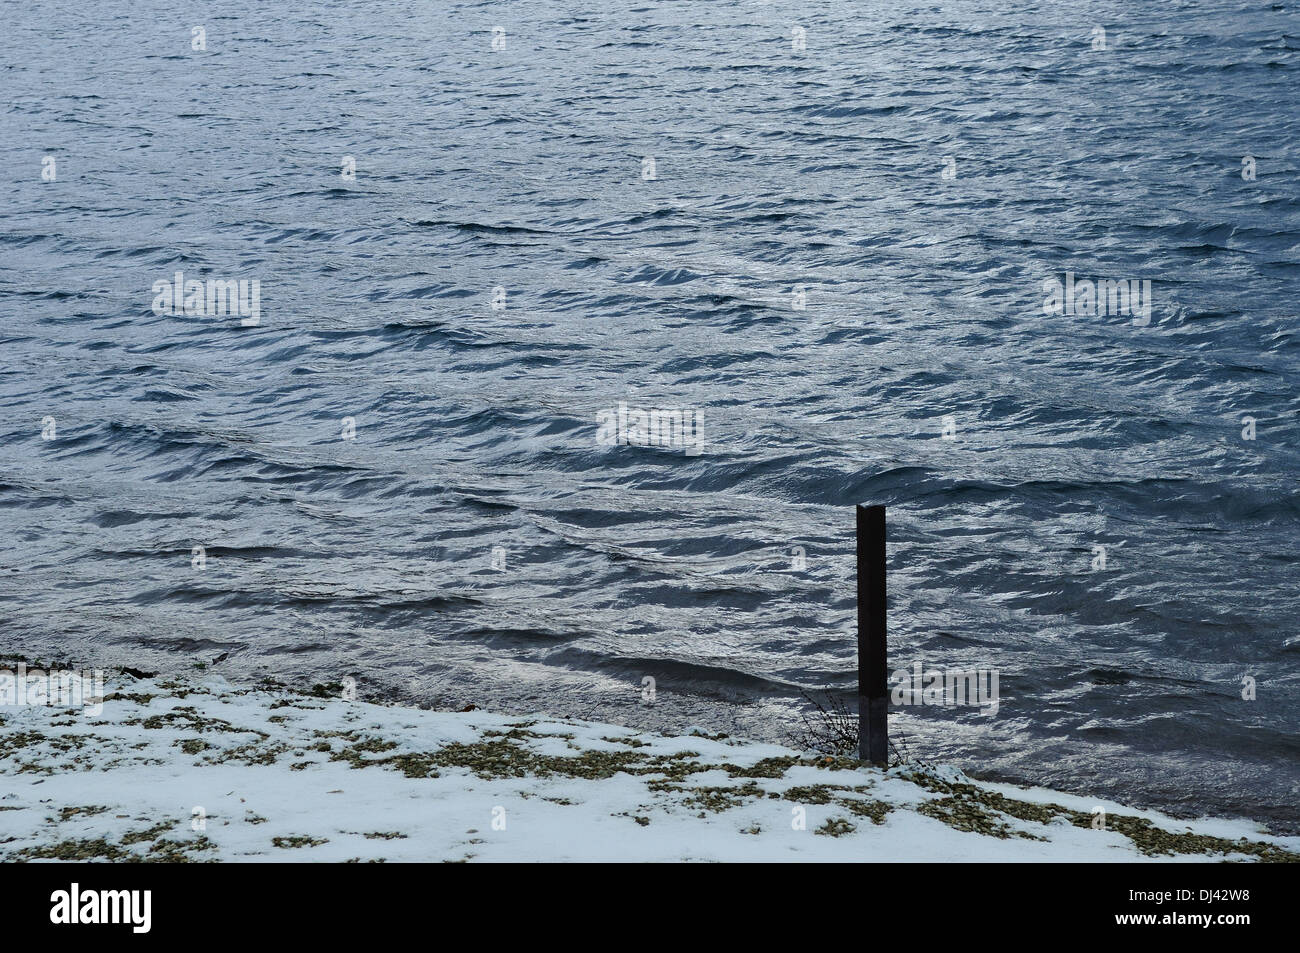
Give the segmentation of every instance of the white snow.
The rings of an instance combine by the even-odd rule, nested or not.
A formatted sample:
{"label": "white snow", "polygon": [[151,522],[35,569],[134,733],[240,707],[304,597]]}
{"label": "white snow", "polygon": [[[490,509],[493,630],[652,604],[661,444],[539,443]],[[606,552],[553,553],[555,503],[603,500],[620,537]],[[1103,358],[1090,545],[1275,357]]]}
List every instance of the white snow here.
{"label": "white snow", "polygon": [[[995,820],[1039,839],[965,832],[915,809],[943,795],[910,781],[904,771],[845,766],[774,745],[697,737],[662,737],[608,725],[548,718],[419,710],[231,686],[218,677],[137,679],[121,675],[108,678],[102,714],[36,706],[0,707],[0,860],[70,858],[308,861],[1041,861],[1224,860],[1224,854],[1146,856],[1121,832],[1074,825],[1062,816],[1043,824],[1000,814]],[[1296,852],[1300,838],[1269,837],[1251,822],[1219,819],[1188,822],[1075,796],[972,782],[948,768],[942,775],[1021,801],[1058,804],[1086,814],[1099,804],[1110,814],[1145,818],[1166,830],[1269,843]],[[523,776],[478,762],[478,769],[446,763],[487,751],[509,754]],[[626,753],[635,774],[609,767],[597,778],[575,777],[596,768],[594,752]],[[745,775],[765,758],[801,758],[773,777]],[[698,804],[699,788],[744,789],[725,803]],[[889,806],[880,825],[850,809],[873,801]],[[836,817],[853,826],[837,837],[817,830]],[[793,823],[800,807],[807,818],[802,830]],[[534,755],[566,760],[540,763]]]}

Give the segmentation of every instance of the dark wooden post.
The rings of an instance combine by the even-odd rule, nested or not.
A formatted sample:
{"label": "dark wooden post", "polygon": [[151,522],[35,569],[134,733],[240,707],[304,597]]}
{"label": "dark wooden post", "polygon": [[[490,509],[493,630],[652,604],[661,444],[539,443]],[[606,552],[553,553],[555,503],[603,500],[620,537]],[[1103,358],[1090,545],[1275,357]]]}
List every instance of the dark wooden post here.
{"label": "dark wooden post", "polygon": [[869,506],[857,505],[856,510],[858,630],[858,684],[860,759],[874,764],[885,765],[888,759],[887,708],[886,597],[886,508],[882,505]]}

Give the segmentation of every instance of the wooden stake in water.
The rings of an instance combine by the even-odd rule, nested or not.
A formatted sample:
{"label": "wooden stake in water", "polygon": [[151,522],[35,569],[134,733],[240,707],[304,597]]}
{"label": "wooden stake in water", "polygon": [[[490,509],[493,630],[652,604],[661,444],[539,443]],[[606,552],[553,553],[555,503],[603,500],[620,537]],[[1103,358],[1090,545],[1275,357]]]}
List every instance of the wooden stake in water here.
{"label": "wooden stake in water", "polygon": [[888,753],[887,711],[886,592],[885,572],[886,564],[886,508],[882,505],[871,506],[857,505],[856,510],[858,632],[859,755],[862,760],[882,766],[887,764]]}

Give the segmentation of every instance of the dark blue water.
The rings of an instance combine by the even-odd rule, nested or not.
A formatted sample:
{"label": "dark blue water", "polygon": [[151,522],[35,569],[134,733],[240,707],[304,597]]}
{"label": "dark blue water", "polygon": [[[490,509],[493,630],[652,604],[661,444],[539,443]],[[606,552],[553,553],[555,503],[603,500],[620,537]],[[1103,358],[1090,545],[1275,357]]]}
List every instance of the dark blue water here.
{"label": "dark blue water", "polygon": [[[892,719],[913,753],[982,773],[1173,810],[1252,815],[1294,831],[1300,794],[1300,397],[1300,199],[1300,14],[1293,3],[1015,3],[388,3],[117,3],[5,3],[0,32],[0,356],[0,651],[177,670],[202,661],[238,680],[266,675],[306,685],[354,674],[364,696],[583,715],[663,728],[694,725],[779,739],[798,726],[799,689],[855,682],[852,510],[858,500],[891,507],[891,663],[999,670],[1000,710],[906,708]],[[623,401],[632,409],[683,408],[701,413],[704,451],[598,443],[597,415]],[[1152,282],[1150,322],[1119,315],[1044,314],[1044,280],[1066,275]],[[153,313],[154,281],[185,277],[260,281],[261,318]],[[639,704],[645,675],[657,679],[657,706]]]}

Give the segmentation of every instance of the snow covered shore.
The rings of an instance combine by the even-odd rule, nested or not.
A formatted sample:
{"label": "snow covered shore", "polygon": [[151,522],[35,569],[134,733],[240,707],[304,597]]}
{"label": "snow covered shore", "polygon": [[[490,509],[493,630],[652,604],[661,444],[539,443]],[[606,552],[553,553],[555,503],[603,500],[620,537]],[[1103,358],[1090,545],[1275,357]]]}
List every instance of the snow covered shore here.
{"label": "snow covered shore", "polygon": [[[118,673],[107,678],[102,712],[27,705],[0,708],[0,860],[449,861],[965,861],[1300,860],[1300,838],[1269,837],[1248,821],[1182,821],[1070,795],[969,781],[956,771],[880,770],[771,745],[700,736],[659,737],[609,725],[481,712],[436,712],[305,695],[277,687],[237,688],[216,677],[142,678]],[[1097,807],[1105,809],[1105,829],[1096,829]]]}

